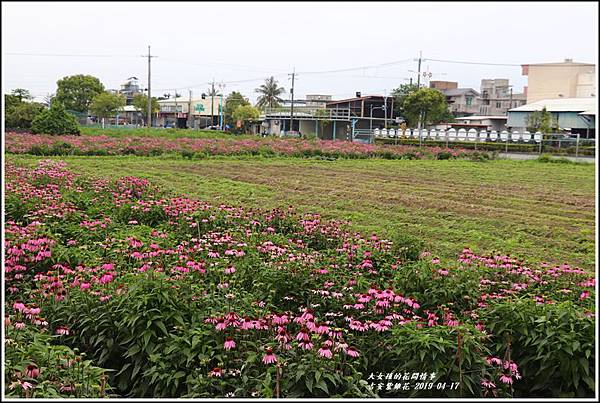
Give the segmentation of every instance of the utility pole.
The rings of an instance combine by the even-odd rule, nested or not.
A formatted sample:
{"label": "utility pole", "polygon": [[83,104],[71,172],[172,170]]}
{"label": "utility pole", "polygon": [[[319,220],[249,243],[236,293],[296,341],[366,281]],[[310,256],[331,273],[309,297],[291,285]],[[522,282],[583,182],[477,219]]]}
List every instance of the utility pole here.
{"label": "utility pole", "polygon": [[508,113],[508,110],[512,109],[513,90],[512,86],[510,86],[510,94],[509,107],[507,111]]}
{"label": "utility pole", "polygon": [[[421,68],[422,56],[422,52],[421,50],[419,54],[418,65],[418,71],[417,84],[417,88],[420,89],[420,84]],[[421,112],[419,115],[418,127],[419,131],[419,140],[420,138],[421,120],[422,112],[421,110]]]}
{"label": "utility pole", "polygon": [[293,129],[293,118],[294,98],[294,91],[295,73],[295,67],[292,74],[287,74],[292,76],[292,80],[291,95],[291,102],[290,121],[290,126],[289,130],[292,131]]}
{"label": "utility pole", "polygon": [[149,45],[148,47],[148,54],[146,55],[142,55],[142,57],[147,57],[148,59],[148,91],[147,122],[147,126],[150,127],[152,126],[152,108],[151,85],[151,58],[154,58],[158,56],[151,56],[150,47]]}
{"label": "utility pole", "polygon": [[177,130],[178,126],[178,119],[177,96],[177,91],[175,88],[175,99],[174,97],[175,105],[175,127]]}
{"label": "utility pole", "polygon": [[187,123],[188,128],[191,128],[192,124],[192,91],[188,89],[189,94],[188,109],[188,125]]}
{"label": "utility pole", "polygon": [[215,125],[214,124],[214,96],[215,92],[214,85],[214,77],[213,80],[211,84],[211,126]]}
{"label": "utility pole", "polygon": [[422,52],[420,51],[418,62],[418,72],[417,83],[417,87],[420,88],[420,84],[421,68],[422,56]]}

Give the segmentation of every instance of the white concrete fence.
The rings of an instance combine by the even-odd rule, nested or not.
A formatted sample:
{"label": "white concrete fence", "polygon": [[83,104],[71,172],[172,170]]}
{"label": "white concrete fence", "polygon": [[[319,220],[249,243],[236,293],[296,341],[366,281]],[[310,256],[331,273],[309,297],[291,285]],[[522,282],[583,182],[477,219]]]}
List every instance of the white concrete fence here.
{"label": "white concrete fence", "polygon": [[404,132],[396,129],[374,129],[372,135],[376,138],[399,138],[442,141],[458,141],[485,142],[489,141],[496,142],[503,142],[540,143],[543,137],[541,132],[531,133],[527,131],[520,133],[517,131],[509,132],[505,130],[498,133],[496,130],[488,132],[484,130],[478,131],[474,129],[458,129],[441,130],[431,129],[408,129]]}

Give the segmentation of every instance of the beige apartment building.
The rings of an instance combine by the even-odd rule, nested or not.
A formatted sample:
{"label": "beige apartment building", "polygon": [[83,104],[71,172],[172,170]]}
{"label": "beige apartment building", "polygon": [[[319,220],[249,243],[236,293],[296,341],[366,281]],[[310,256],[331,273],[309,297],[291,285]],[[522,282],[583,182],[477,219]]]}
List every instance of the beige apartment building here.
{"label": "beige apartment building", "polygon": [[595,70],[596,66],[593,64],[572,62],[572,59],[565,59],[565,62],[553,63],[528,64],[522,65],[522,74],[528,76],[528,84],[525,88],[525,92],[528,104],[534,102],[544,99],[573,98],[587,98],[596,96]]}

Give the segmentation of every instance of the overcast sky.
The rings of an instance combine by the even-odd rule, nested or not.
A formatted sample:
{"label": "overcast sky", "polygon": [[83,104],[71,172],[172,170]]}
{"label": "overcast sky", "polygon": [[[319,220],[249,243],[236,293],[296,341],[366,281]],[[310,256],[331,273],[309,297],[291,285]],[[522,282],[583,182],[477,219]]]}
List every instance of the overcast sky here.
{"label": "overcast sky", "polygon": [[[3,92],[19,87],[29,89],[36,97],[55,92],[57,79],[71,74],[90,74],[99,78],[107,88],[118,88],[129,76],[137,76],[145,87],[147,80],[147,60],[141,57],[150,45],[157,58],[152,60],[152,95],[160,95],[176,88],[187,97],[189,88],[195,97],[207,89],[211,79],[225,82],[225,93],[240,91],[252,100],[257,99],[254,90],[266,76],[274,75],[287,90],[291,87],[287,74],[296,69],[296,98],[309,94],[331,94],[337,99],[353,96],[356,90],[366,94],[384,94],[413,78],[416,82],[417,58],[421,50],[423,58],[516,65],[537,62],[558,62],[570,57],[575,61],[596,63],[598,43],[598,6],[596,2],[532,3],[515,2],[501,3],[318,3],[314,2],[292,3],[34,3],[2,2]],[[478,89],[482,78],[509,78],[517,94],[527,82],[519,66],[490,66],[441,62],[424,60],[421,69],[432,73],[432,79],[458,81],[460,86]],[[313,74],[307,73],[379,65],[385,65],[341,72]],[[54,55],[111,55],[106,57],[75,57]],[[54,56],[14,55],[9,53],[50,54]]]}

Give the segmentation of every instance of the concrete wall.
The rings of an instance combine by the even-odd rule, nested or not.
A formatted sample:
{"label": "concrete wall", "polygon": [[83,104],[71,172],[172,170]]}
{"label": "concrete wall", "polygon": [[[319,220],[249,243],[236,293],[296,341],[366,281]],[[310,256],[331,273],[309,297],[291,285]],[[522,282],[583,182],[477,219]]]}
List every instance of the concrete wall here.
{"label": "concrete wall", "polygon": [[594,77],[595,73],[595,65],[581,65],[570,63],[555,63],[557,64],[539,65],[529,65],[526,70],[528,78],[527,93],[527,103],[531,103],[544,99],[570,98],[577,97],[588,97],[596,93],[596,85]]}

